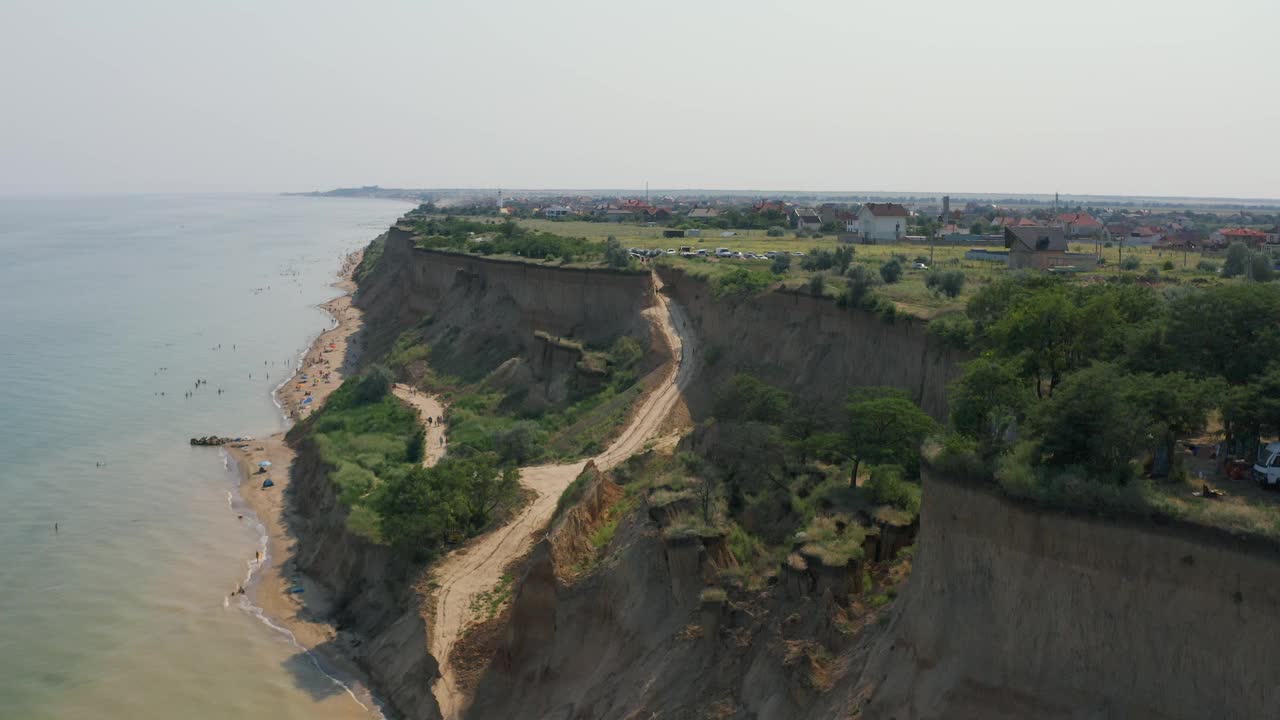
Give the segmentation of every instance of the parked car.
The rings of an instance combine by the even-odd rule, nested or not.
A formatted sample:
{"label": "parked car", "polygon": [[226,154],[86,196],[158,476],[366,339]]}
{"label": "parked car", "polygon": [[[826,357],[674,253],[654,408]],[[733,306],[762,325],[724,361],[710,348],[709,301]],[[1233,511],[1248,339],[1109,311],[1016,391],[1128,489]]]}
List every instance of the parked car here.
{"label": "parked car", "polygon": [[912,263],[912,269],[917,270],[928,270],[929,268],[925,263],[917,262]]}
{"label": "parked car", "polygon": [[1280,484],[1280,443],[1270,443],[1260,449],[1256,462],[1252,467],[1252,476],[1257,483],[1264,487],[1275,487]]}

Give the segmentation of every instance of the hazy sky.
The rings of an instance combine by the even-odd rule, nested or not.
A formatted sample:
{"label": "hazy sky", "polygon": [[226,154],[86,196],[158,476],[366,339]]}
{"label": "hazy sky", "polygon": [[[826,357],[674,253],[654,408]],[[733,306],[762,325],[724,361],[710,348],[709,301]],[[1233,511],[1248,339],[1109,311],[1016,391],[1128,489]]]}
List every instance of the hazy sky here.
{"label": "hazy sky", "polygon": [[1071,0],[848,0],[623,2],[580,0],[431,2],[0,0],[0,192],[103,191],[305,190],[345,185],[436,187],[653,187],[1092,193],[1280,197],[1280,0]]}

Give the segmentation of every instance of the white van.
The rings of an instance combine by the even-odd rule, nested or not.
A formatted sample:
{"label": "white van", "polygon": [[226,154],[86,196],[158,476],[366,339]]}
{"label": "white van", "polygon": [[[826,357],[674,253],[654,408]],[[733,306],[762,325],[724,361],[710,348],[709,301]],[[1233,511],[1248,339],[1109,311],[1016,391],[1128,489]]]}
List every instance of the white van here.
{"label": "white van", "polygon": [[1280,442],[1267,444],[1260,449],[1257,460],[1253,467],[1253,478],[1261,485],[1267,487],[1274,487],[1280,484]]}

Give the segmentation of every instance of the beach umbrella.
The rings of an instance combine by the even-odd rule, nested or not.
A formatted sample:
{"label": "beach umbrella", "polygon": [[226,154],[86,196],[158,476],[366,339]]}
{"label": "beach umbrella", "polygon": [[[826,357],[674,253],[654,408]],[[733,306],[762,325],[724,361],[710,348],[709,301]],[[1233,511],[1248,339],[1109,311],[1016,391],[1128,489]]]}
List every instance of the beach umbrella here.
{"label": "beach umbrella", "polygon": [[263,467],[263,468],[272,466],[272,462],[265,460],[259,463],[259,467]]}

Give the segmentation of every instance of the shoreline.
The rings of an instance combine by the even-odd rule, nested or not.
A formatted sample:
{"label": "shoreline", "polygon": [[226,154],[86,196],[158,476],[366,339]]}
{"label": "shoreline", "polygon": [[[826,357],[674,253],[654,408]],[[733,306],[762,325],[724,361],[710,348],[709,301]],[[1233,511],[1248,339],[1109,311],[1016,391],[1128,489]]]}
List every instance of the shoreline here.
{"label": "shoreline", "polygon": [[[349,342],[362,325],[362,313],[352,305],[353,274],[363,254],[362,249],[347,255],[340,267],[337,280],[332,285],[343,293],[318,306],[330,315],[332,326],[314,337],[291,375],[271,392],[272,399],[283,415],[284,427],[269,437],[221,446],[239,476],[237,495],[263,534],[261,557],[250,560],[247,581],[228,596],[244,610],[287,638],[311,659],[319,671],[340,687],[372,717],[385,717],[362,672],[341,651],[326,651],[340,644],[338,632],[325,618],[330,614],[331,600],[325,588],[297,570],[293,560],[297,539],[288,528],[289,511],[285,498],[295,454],[285,441],[285,435],[296,422],[306,419],[339,386],[357,355]],[[274,486],[263,489],[262,485],[268,478]],[[265,460],[271,465],[264,469],[258,465]]]}

